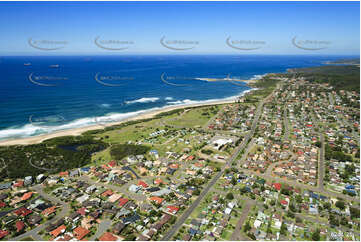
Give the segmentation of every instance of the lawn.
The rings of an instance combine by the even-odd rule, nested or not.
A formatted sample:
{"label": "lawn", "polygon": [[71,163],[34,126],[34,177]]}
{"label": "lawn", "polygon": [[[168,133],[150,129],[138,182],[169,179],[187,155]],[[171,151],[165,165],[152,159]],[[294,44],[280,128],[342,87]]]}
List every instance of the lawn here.
{"label": "lawn", "polygon": [[221,238],[225,240],[229,241],[232,234],[232,232],[226,229],[224,229],[221,235]]}
{"label": "lawn", "polygon": [[102,161],[108,162],[112,159],[110,153],[110,148],[108,148],[104,150],[93,154],[92,157],[92,161],[94,165],[98,165],[102,163]]}
{"label": "lawn", "polygon": [[[185,127],[192,128],[196,126],[204,126],[215,114],[212,112],[210,107],[204,107],[200,108],[194,108],[181,114],[179,118],[175,118],[169,119],[166,123],[173,126],[180,126]],[[219,106],[215,106],[217,111],[219,110]]]}
{"label": "lawn", "polygon": [[26,237],[20,240],[21,241],[33,241],[35,240],[31,237]]}

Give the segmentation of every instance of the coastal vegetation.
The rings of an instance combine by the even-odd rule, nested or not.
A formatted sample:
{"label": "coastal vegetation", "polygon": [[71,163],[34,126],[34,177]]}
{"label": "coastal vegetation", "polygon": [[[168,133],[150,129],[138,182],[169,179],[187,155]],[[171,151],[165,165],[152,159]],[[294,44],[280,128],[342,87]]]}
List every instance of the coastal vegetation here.
{"label": "coastal vegetation", "polygon": [[[199,107],[192,107],[182,108],[160,113],[151,118],[128,121],[123,123],[85,132],[81,135],[77,136],[66,136],[54,138],[46,140],[39,144],[6,146],[0,148],[0,170],[1,168],[0,180],[3,181],[9,179],[23,178],[26,176],[35,176],[39,174],[50,174],[85,166],[91,164],[91,162],[106,160],[103,158],[119,160],[131,155],[136,155],[145,154],[151,149],[156,149],[162,154],[167,151],[165,144],[172,146],[177,145],[175,151],[179,152],[189,146],[178,146],[176,138],[178,134],[174,129],[183,128],[187,130],[197,128],[203,126],[213,117],[217,114],[220,109],[221,105],[204,105]],[[253,94],[247,94],[245,102],[257,102],[271,92],[279,80],[265,77],[257,82],[252,83],[252,87],[259,88]],[[161,130],[164,130],[162,137],[151,137],[150,134]],[[190,147],[200,145],[191,143]],[[204,152],[209,154],[209,150],[205,149]],[[137,144],[140,140],[142,144]]]}
{"label": "coastal vegetation", "polygon": [[1,165],[0,180],[2,181],[10,177],[11,179],[28,176],[35,176],[44,173],[53,173],[83,166],[89,162],[93,153],[105,149],[108,145],[108,144],[88,136],[64,136],[47,140],[39,144],[9,146],[0,148],[1,159],[0,157]]}
{"label": "coastal vegetation", "polygon": [[147,153],[150,149],[150,147],[142,145],[122,144],[118,144],[116,145],[111,147],[110,153],[112,157],[113,158],[117,160],[121,160],[126,157],[130,155],[143,155]]}
{"label": "coastal vegetation", "polygon": [[303,77],[308,80],[317,83],[327,83],[334,87],[336,90],[340,90],[355,91],[359,93],[360,89],[360,70],[359,66],[353,65],[329,65],[323,66],[306,68],[288,69],[289,73],[291,73],[293,77],[297,78],[299,77]]}

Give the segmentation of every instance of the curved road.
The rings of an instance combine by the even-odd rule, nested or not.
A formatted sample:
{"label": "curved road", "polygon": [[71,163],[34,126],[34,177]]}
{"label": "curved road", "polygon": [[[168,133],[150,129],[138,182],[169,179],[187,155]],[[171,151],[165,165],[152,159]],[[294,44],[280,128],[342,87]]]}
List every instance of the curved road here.
{"label": "curved road", "polygon": [[67,216],[70,210],[70,205],[56,198],[51,196],[44,192],[41,185],[37,185],[33,187],[36,192],[45,199],[50,201],[54,204],[61,204],[62,208],[61,212],[60,212],[54,217],[50,220],[29,231],[14,238],[8,239],[11,241],[18,241],[26,237],[31,237],[38,241],[42,237],[38,235],[38,233],[47,227],[47,226],[61,218]]}

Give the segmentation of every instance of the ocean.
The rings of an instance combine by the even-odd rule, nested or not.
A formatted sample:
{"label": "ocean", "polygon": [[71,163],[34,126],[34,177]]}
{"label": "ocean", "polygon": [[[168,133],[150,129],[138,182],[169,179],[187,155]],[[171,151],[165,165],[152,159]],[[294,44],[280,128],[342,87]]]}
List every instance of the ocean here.
{"label": "ocean", "polygon": [[248,79],[255,78],[268,73],[281,73],[290,68],[320,66],[325,62],[348,57],[342,56],[279,56],[243,55],[239,56],[231,55],[226,56],[216,55],[202,56],[161,55],[157,56],[6,56],[0,57],[0,139],[2,140],[33,136],[69,129],[120,120],[134,116],[148,110],[154,110],[168,106],[220,100],[240,95],[251,88],[245,85],[236,85],[228,81],[207,82],[196,78],[227,78]]}

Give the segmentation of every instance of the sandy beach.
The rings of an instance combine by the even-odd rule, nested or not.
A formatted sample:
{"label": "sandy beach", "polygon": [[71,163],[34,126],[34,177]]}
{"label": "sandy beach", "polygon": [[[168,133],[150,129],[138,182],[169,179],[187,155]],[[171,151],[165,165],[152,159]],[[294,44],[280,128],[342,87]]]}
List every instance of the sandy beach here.
{"label": "sandy beach", "polygon": [[235,97],[231,99],[193,104],[175,105],[177,106],[166,107],[158,110],[154,110],[140,114],[136,116],[132,117],[116,122],[110,122],[106,124],[99,125],[92,125],[84,127],[58,131],[56,132],[30,137],[15,139],[6,140],[0,141],[0,146],[19,145],[27,145],[39,143],[47,139],[63,136],[67,136],[71,135],[73,136],[80,135],[86,131],[100,129],[104,129],[104,127],[110,126],[122,123],[133,120],[146,119],[151,118],[160,113],[182,108],[193,107],[197,107],[201,106],[222,104],[229,103],[233,103],[239,97]]}

